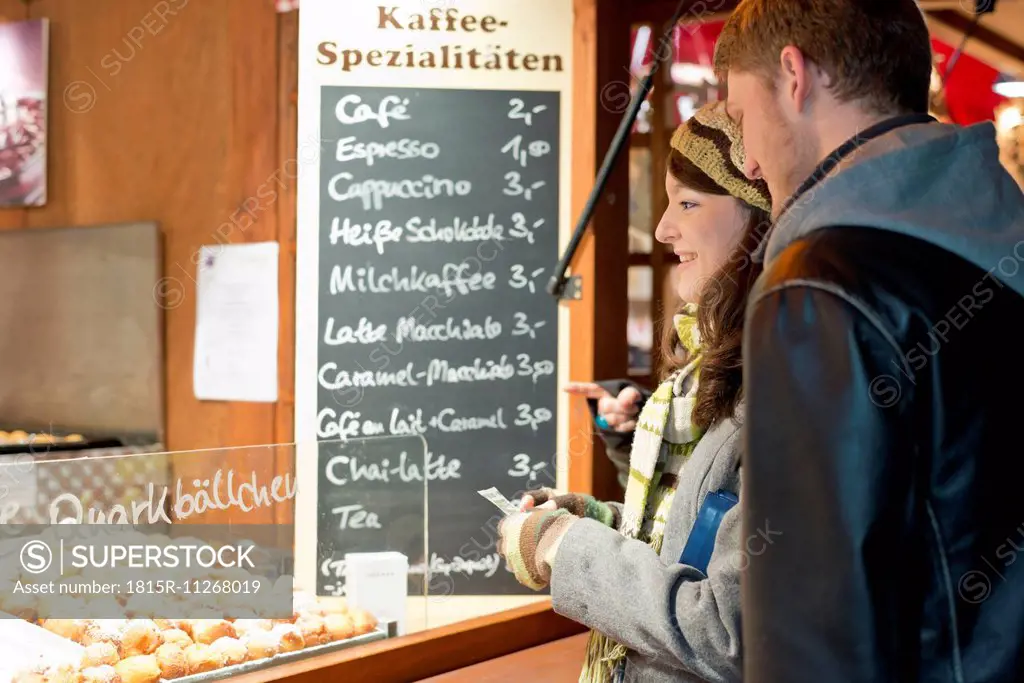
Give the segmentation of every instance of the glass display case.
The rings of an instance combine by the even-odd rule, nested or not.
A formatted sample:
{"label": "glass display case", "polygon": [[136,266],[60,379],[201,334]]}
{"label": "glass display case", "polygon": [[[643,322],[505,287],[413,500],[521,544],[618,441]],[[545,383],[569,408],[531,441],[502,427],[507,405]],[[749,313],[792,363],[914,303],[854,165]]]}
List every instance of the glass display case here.
{"label": "glass display case", "polygon": [[454,565],[434,562],[428,547],[428,447],[422,436],[371,438],[179,452],[133,453],[99,450],[50,453],[38,448],[0,460],[0,679],[16,681],[91,681],[143,683],[161,680],[207,681],[357,648],[545,598],[547,596],[460,596],[458,581],[472,571],[505,571],[490,554],[501,514],[480,522],[479,542]]}

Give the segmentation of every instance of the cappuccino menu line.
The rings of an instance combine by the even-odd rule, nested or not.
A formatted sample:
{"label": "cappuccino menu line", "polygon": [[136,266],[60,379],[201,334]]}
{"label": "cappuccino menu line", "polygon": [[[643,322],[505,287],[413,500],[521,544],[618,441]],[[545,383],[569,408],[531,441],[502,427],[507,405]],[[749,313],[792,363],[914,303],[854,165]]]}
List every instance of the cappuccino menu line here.
{"label": "cappuccino menu line", "polygon": [[[318,505],[318,574],[321,593],[343,592],[338,573],[345,553],[363,549],[409,552],[410,575],[445,576],[444,592],[467,595],[528,592],[506,572],[492,571],[497,557],[488,524],[495,511],[476,491],[494,487],[512,493],[555,482],[558,307],[542,287],[558,252],[560,96],[558,92],[464,90],[322,86],[321,91],[321,133],[318,295],[318,437],[322,440],[405,437],[352,452],[321,442]],[[422,526],[423,485],[429,490],[429,557],[424,555],[422,535],[392,533],[400,518],[407,528],[418,515]],[[422,436],[427,442],[427,455],[401,452]]]}

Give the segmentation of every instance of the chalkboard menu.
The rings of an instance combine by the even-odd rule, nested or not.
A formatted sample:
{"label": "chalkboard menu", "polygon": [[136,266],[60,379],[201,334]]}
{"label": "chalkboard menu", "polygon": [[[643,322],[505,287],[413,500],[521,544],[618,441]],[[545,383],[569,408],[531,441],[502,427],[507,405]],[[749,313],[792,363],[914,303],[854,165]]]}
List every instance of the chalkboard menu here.
{"label": "chalkboard menu", "polygon": [[426,571],[450,593],[466,595],[531,592],[514,581],[495,551],[496,510],[476,492],[494,486],[510,497],[555,480],[558,324],[556,302],[543,288],[558,255],[560,102],[558,92],[351,87],[322,86],[318,284],[318,439],[422,435],[428,450],[423,475],[428,479],[428,558],[409,571]]}

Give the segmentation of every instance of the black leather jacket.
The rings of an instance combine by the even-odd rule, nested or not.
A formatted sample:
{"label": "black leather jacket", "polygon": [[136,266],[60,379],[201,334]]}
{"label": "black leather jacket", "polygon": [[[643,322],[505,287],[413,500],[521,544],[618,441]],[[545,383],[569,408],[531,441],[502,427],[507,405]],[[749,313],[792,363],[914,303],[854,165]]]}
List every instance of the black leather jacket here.
{"label": "black leather jacket", "polygon": [[749,683],[1024,682],[1024,555],[1024,409],[1024,300],[976,265],[919,239],[873,228],[826,227],[790,244],[772,261],[750,299],[745,339],[747,431],[744,465],[744,533],[754,541],[743,581],[745,680]]}

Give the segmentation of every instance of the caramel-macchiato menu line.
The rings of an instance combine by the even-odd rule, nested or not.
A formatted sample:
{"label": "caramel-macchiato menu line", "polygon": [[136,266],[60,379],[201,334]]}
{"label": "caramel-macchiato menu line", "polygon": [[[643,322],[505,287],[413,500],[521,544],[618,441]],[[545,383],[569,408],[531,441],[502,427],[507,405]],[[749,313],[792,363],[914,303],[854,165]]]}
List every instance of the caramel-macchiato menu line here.
{"label": "caramel-macchiato menu line", "polygon": [[[389,514],[401,512],[394,502],[374,512],[375,500],[409,491],[410,501],[405,518],[415,514],[417,484],[424,480],[429,490],[429,557],[409,557],[416,572],[432,575],[439,566],[449,583],[444,592],[466,595],[527,592],[506,572],[478,571],[495,564],[496,553],[488,522],[495,513],[475,491],[496,486],[509,496],[555,481],[558,330],[556,302],[543,290],[549,270],[558,257],[560,93],[556,92],[351,87],[321,87],[318,306],[317,430],[320,440],[396,437],[396,449],[418,436],[427,441],[427,460],[410,469],[402,455],[377,446],[344,476],[321,471],[319,566],[336,566],[346,547],[388,546]],[[321,465],[340,462],[322,447]],[[358,493],[372,482],[376,495],[371,499]],[[364,512],[373,524],[352,524]]]}

